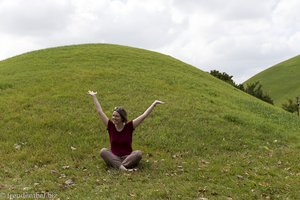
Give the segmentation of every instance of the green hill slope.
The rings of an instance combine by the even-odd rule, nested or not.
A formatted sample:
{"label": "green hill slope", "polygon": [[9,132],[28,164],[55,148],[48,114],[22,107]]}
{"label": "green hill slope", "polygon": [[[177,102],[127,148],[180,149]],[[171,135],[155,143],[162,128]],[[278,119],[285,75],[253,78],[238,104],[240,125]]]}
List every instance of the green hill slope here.
{"label": "green hill slope", "polygon": [[[267,104],[242,92],[198,69],[166,55],[144,50],[116,45],[91,44],[54,48],[28,53],[0,62],[0,148],[1,152],[0,173],[0,194],[5,197],[15,194],[47,193],[61,199],[195,199],[204,197],[211,199],[257,199],[264,198],[295,199],[299,196],[300,166],[299,119],[281,109]],[[127,109],[130,120],[137,117],[156,99],[164,100],[167,104],[157,107],[136,131],[133,139],[134,149],[141,149],[145,153],[138,172],[132,173],[125,173],[106,168],[99,156],[100,148],[109,146],[108,136],[96,113],[91,97],[86,94],[88,90],[98,91],[98,98],[106,114],[110,117],[113,107],[121,105]]]}
{"label": "green hill slope", "polygon": [[284,103],[286,103],[288,99],[292,99],[295,101],[296,96],[300,97],[300,55],[290,59],[286,61],[280,63],[252,77],[244,83],[252,83],[258,81],[263,85],[263,90],[267,92],[271,97],[274,101],[274,104],[280,106]]}

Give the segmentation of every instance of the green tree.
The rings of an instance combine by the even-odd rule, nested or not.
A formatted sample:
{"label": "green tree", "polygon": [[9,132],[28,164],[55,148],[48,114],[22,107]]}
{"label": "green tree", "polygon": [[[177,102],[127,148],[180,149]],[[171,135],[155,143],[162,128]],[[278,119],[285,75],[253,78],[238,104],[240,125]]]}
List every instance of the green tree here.
{"label": "green tree", "polygon": [[273,101],[269,95],[264,93],[262,89],[262,85],[258,82],[252,83],[246,86],[246,89],[243,84],[238,84],[238,85],[232,80],[233,76],[228,75],[227,73],[223,72],[222,73],[217,70],[211,70],[210,73],[212,75],[219,79],[224,81],[237,88],[240,90],[245,92],[262,100],[273,105]]}
{"label": "green tree", "polygon": [[282,108],[287,111],[293,113],[298,111],[298,107],[296,101],[295,103],[292,99],[288,99],[288,102],[283,104],[282,103]]}
{"label": "green tree", "polygon": [[235,86],[236,88],[236,85],[234,81],[232,80],[233,76],[228,75],[227,73],[223,72],[222,73],[217,70],[211,70],[210,73],[212,75],[219,79],[224,81],[230,84],[231,85]]}
{"label": "green tree", "polygon": [[245,88],[245,92],[262,100],[273,105],[274,104],[273,101],[269,95],[264,93],[262,89],[262,85],[261,85],[258,80],[257,82],[246,85],[248,86]]}

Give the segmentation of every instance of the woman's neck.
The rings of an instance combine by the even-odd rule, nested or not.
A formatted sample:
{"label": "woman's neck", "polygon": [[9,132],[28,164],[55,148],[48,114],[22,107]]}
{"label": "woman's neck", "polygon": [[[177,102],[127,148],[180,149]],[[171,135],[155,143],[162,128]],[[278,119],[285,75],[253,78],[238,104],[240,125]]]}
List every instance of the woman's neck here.
{"label": "woman's neck", "polygon": [[115,124],[115,126],[118,131],[122,131],[125,125],[123,124],[125,123],[118,123],[120,124]]}

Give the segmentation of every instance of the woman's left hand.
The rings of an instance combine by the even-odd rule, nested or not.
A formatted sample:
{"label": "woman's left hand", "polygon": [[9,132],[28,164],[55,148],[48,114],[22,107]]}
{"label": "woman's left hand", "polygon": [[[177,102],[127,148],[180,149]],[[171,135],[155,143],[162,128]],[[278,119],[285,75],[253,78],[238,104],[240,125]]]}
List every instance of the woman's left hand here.
{"label": "woman's left hand", "polygon": [[94,96],[98,93],[97,92],[91,91],[89,89],[88,93],[89,95]]}

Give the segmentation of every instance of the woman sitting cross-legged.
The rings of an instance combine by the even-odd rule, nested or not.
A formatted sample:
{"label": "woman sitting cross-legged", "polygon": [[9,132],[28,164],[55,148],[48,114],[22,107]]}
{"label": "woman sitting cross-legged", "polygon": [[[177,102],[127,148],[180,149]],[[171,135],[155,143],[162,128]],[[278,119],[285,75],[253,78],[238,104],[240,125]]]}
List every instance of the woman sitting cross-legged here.
{"label": "woman sitting cross-legged", "polygon": [[103,111],[101,106],[96,96],[97,92],[89,91],[88,90],[88,94],[92,96],[97,111],[99,115],[101,120],[107,128],[109,134],[110,142],[110,149],[102,148],[99,154],[108,165],[121,170],[130,171],[135,167],[136,167],[142,158],[142,152],[139,150],[132,151],[132,134],[136,127],[149,115],[156,105],[165,103],[156,99],[147,110],[141,115],[135,119],[128,122],[127,118],[127,114],[123,107],[118,107],[115,108],[112,114],[112,119],[110,120]]}

